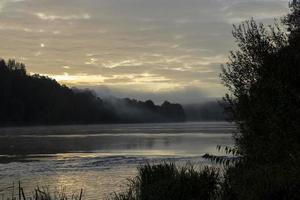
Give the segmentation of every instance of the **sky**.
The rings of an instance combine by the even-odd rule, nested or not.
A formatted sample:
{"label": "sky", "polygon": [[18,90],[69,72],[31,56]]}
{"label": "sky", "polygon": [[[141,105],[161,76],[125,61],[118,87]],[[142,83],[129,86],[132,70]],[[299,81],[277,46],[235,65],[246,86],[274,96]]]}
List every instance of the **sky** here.
{"label": "sky", "polygon": [[231,35],[232,25],[251,18],[266,23],[272,23],[273,19],[282,16],[288,12],[288,0],[0,0],[0,57],[4,59],[12,58],[26,64],[28,72],[43,74],[71,87],[92,88],[101,96],[110,96],[138,98],[142,100],[153,99],[158,103],[165,100],[183,103],[195,103],[207,98],[221,97],[226,91],[219,80],[220,65],[226,62],[230,50],[235,48],[233,39]]}

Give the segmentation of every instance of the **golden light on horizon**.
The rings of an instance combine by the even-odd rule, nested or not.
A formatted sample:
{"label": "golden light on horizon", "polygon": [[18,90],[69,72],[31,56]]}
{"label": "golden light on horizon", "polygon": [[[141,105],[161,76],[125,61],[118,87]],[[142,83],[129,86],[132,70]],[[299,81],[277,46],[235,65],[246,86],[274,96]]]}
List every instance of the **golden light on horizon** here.
{"label": "golden light on horizon", "polygon": [[219,81],[220,65],[226,62],[228,52],[234,47],[234,42],[231,36],[232,23],[238,23],[251,17],[267,23],[287,12],[287,1],[233,1],[205,0],[201,1],[187,0],[184,4],[178,0],[165,0],[163,4],[158,1],[151,1],[143,0],[135,2],[126,0],[120,2],[101,0],[96,1],[22,0],[6,0],[0,2],[0,37],[2,44],[0,51],[0,56],[5,59],[13,58],[25,63],[29,72],[48,75],[60,82],[72,86],[79,86],[88,87],[95,86],[118,87],[125,91],[133,89],[144,92],[151,91],[173,90],[180,88],[194,88],[200,93],[209,93],[213,96],[219,97],[224,94],[224,88]]}

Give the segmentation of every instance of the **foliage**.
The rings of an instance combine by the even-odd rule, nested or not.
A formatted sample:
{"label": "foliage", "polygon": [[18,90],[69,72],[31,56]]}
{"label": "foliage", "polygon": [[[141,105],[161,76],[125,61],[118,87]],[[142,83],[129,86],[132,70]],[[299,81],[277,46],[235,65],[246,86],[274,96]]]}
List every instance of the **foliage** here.
{"label": "foliage", "polygon": [[[299,88],[300,82],[299,49],[299,45],[295,46],[289,38],[296,38],[295,31],[290,32],[287,36],[285,31],[280,29],[278,25],[267,28],[262,24],[258,25],[252,20],[244,23],[234,28],[233,34],[236,39],[239,48],[236,52],[231,52],[230,60],[224,68],[221,77],[224,83],[231,93],[226,95],[225,100],[229,105],[226,109],[232,118],[238,125],[240,133],[235,136],[236,144],[241,154],[247,158],[256,162],[282,162],[283,159],[292,161],[297,155],[299,148],[299,129],[300,109]],[[288,19],[292,19],[293,13],[289,15]],[[289,30],[295,30],[294,25]],[[294,1],[294,6],[295,2],[299,5],[299,1]]]}
{"label": "foliage", "polygon": [[6,64],[4,60],[0,60],[0,125],[25,125],[48,124],[82,124],[91,123],[140,122],[164,122],[185,121],[185,116],[182,106],[178,104],[172,104],[166,101],[160,106],[155,105],[151,100],[144,102],[127,99],[103,100],[96,96],[92,91],[86,90],[72,89],[60,84],[54,80],[37,74],[33,75],[26,74],[25,65],[10,59]]}
{"label": "foliage", "polygon": [[243,158],[240,154],[237,147],[233,147],[225,146],[225,147],[218,145],[217,148],[218,152],[219,151],[223,150],[224,152],[227,156],[218,156],[212,155],[207,153],[202,156],[204,158],[221,165],[227,166],[231,166],[243,161]]}
{"label": "foliage", "polygon": [[283,20],[283,22],[287,25],[287,29],[290,33],[289,37],[290,41],[290,45],[291,44],[298,41],[299,43],[300,27],[300,1],[298,0],[292,0],[289,5],[290,5],[291,13],[286,16]]}
{"label": "foliage", "polygon": [[21,183],[19,180],[19,184],[17,188],[13,183],[12,187],[5,188],[8,190],[12,190],[7,192],[8,196],[4,196],[4,194],[0,195],[3,197],[0,199],[13,200],[27,200],[25,199],[32,200],[81,200],[83,199],[83,192],[82,188],[78,194],[75,193],[71,194],[67,194],[66,188],[62,188],[61,190],[56,189],[53,191],[49,191],[51,190],[47,187],[41,187],[43,188],[37,187],[34,190],[34,191],[26,193],[21,185]]}
{"label": "foliage", "polygon": [[209,101],[205,102],[196,104],[190,104],[184,105],[185,115],[186,113],[186,119],[189,121],[224,121],[227,119],[226,118],[222,105],[217,101]]}
{"label": "foliage", "polygon": [[300,173],[299,168],[293,167],[283,166],[278,164],[268,165],[262,165],[252,164],[255,166],[252,166],[245,162],[240,162],[235,165],[228,168],[227,169],[223,179],[224,180],[221,185],[221,196],[223,200],[241,200],[277,200],[294,200],[299,199],[300,195],[300,182],[299,184],[300,177]]}
{"label": "foliage", "polygon": [[184,199],[193,200],[199,199],[204,200],[214,199],[217,198],[218,194],[220,179],[220,171],[214,168],[204,167],[197,171],[192,165],[184,167],[176,167],[175,164],[169,163],[165,163],[163,164],[153,165],[147,164],[138,168],[138,176],[134,179],[130,180],[129,185],[126,191],[122,193],[113,195],[112,199],[117,200],[186,200]]}
{"label": "foliage", "polygon": [[262,24],[258,24],[253,20],[247,21],[238,26],[234,26],[233,35],[236,40],[238,49],[230,53],[229,62],[224,66],[221,76],[223,82],[230,92],[224,98],[227,106],[225,108],[232,121],[238,125],[239,131],[235,136],[235,148],[242,157],[241,161],[229,167],[225,175],[223,185],[223,199],[300,199],[300,181],[300,136],[299,132],[300,124],[300,53],[300,0],[295,0],[290,3],[291,11],[283,21],[272,26],[266,27]]}

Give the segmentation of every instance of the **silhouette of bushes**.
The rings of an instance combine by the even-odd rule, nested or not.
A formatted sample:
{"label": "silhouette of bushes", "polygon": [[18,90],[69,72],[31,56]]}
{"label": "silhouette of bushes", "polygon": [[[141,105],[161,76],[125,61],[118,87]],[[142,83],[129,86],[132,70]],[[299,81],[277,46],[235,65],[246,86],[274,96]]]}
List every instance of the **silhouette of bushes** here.
{"label": "silhouette of bushes", "polygon": [[193,165],[182,167],[176,167],[176,165],[171,163],[166,163],[162,164],[154,165],[147,164],[138,168],[138,174],[136,178],[130,180],[127,190],[122,193],[113,195],[110,199],[119,200],[191,200],[195,199],[208,200],[217,198],[220,180],[220,174],[218,170],[214,168],[205,167],[199,170],[194,169]]}

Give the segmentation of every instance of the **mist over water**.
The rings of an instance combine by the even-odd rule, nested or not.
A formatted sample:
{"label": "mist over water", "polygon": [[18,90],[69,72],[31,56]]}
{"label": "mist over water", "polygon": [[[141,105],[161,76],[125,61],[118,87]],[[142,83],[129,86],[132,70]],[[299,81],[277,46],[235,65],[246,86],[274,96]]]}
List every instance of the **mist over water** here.
{"label": "mist over water", "polygon": [[21,180],[27,192],[36,186],[47,186],[51,189],[58,188],[65,186],[69,192],[78,191],[82,188],[84,189],[85,199],[103,199],[113,191],[121,190],[126,179],[135,176],[136,167],[147,162],[154,163],[165,161],[170,161],[182,164],[188,162],[199,164],[208,162],[200,157],[206,153],[223,154],[215,149],[217,145],[232,145],[232,133],[236,128],[231,124],[220,122],[211,122],[209,123],[182,123],[160,124],[129,124],[107,125],[35,127],[15,128],[0,128],[0,195],[3,194],[3,189]]}

